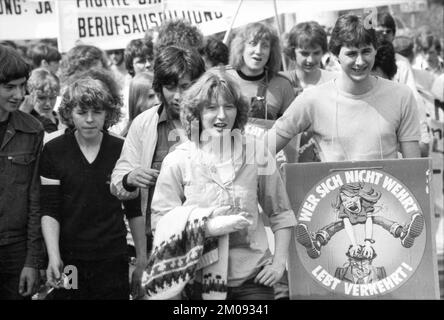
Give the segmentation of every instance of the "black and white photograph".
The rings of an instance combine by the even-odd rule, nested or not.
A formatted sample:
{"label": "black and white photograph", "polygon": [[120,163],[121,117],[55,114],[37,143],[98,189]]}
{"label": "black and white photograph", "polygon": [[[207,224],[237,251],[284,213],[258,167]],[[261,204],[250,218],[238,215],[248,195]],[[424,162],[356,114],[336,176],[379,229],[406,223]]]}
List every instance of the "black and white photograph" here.
{"label": "black and white photograph", "polygon": [[54,305],[63,301],[139,301],[168,318],[275,318],[281,306],[288,312],[305,301],[361,303],[370,300],[444,301],[444,0],[0,0],[0,303],[13,300],[39,306],[38,299]]}

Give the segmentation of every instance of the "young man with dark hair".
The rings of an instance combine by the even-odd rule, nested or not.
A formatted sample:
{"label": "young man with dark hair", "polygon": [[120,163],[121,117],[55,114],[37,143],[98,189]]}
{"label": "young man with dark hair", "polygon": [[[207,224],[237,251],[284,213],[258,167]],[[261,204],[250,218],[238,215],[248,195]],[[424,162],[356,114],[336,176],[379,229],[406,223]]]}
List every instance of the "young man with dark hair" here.
{"label": "young man with dark hair", "polygon": [[302,131],[312,131],[319,149],[321,161],[340,161],[386,159],[398,158],[398,143],[404,158],[420,157],[418,142],[420,137],[418,113],[412,92],[407,86],[370,75],[375,59],[377,44],[375,30],[364,28],[363,18],[353,15],[344,15],[338,19],[332,33],[330,44],[330,51],[337,56],[342,70],[337,79],[323,84],[304,92],[296,98],[281,118],[275,122],[277,152],[281,150],[295,135]]}
{"label": "young man with dark hair", "polygon": [[[418,158],[420,154],[419,144],[420,132],[418,114],[413,94],[407,86],[372,75],[371,71],[375,61],[377,42],[375,30],[366,28],[361,17],[349,14],[339,17],[333,30],[329,46],[332,53],[337,57],[341,67],[340,75],[335,79],[305,91],[296,98],[281,118],[277,120],[273,128],[276,134],[276,147],[279,152],[295,135],[302,131],[312,132],[317,145],[321,161],[328,162],[397,159],[399,147],[404,158]],[[311,257],[319,256],[320,248],[314,237],[303,223],[295,227],[295,238],[304,246]],[[423,220],[419,214],[413,214],[406,230],[422,230]],[[418,236],[409,232],[403,235],[412,238]],[[365,246],[370,245],[372,239],[365,239]],[[273,134],[273,130],[267,134]]]}
{"label": "young man with dark hair", "polygon": [[[153,44],[150,38],[145,38],[143,39],[134,39],[129,42],[123,54],[123,64],[128,72],[126,76],[123,76],[121,67],[116,67],[116,65],[111,65],[111,70],[117,75],[122,91],[124,105],[122,109],[122,116],[119,122],[115,125],[109,128],[110,132],[118,135],[122,135],[126,133],[130,122],[129,111],[129,90],[131,79],[142,73],[147,73],[152,75],[153,69]],[[119,56],[114,53],[118,50],[112,50],[113,55],[109,57],[114,59],[110,60],[113,64],[113,60],[117,60]]]}
{"label": "young man with dark hair", "polygon": [[62,57],[57,49],[46,44],[40,43],[30,48],[28,55],[32,59],[34,69],[41,67],[47,69],[52,73],[57,74]]}
{"label": "young man with dark hair", "polygon": [[229,61],[229,48],[224,44],[222,40],[219,39],[215,36],[212,36],[205,38],[203,52],[203,56],[207,69],[217,66],[223,65],[227,65]]}
{"label": "young man with dark hair", "polygon": [[0,300],[30,298],[38,285],[38,270],[44,268],[45,256],[40,228],[38,163],[41,151],[44,131],[41,123],[32,116],[18,110],[20,104],[24,98],[26,83],[29,76],[30,68],[16,50],[0,45]]}
{"label": "young man with dark hair", "polygon": [[[120,157],[115,166],[111,179],[111,192],[121,200],[125,200],[137,196],[140,189],[142,213],[146,219],[148,242],[148,251],[151,247],[150,207],[156,181],[163,159],[173,149],[177,141],[171,141],[171,137],[174,133],[176,138],[182,134],[185,135],[179,117],[181,100],[185,90],[198,78],[204,73],[205,69],[204,61],[197,51],[171,46],[162,50],[155,59],[153,88],[159,97],[161,104],[148,109],[135,118],[128,132]],[[143,267],[137,268],[135,272],[143,272]]]}

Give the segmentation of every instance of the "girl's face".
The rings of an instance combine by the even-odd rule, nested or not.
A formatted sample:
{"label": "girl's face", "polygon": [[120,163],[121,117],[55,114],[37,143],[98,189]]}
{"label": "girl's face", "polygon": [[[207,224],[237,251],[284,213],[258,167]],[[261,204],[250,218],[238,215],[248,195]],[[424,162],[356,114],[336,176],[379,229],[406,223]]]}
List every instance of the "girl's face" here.
{"label": "girl's face", "polygon": [[433,46],[426,50],[423,50],[423,54],[425,59],[429,65],[429,66],[433,68],[437,66],[439,63],[438,57],[438,53],[436,49]]}
{"label": "girl's face", "polygon": [[376,52],[375,48],[370,44],[366,44],[359,47],[350,47],[342,46],[338,56],[338,60],[341,66],[342,70],[347,76],[350,79],[354,82],[357,83],[361,82],[367,79],[370,74],[374,64]]}
{"label": "girl's face", "polygon": [[271,49],[270,45],[270,41],[266,39],[262,39],[258,41],[252,39],[245,44],[243,54],[243,58],[244,64],[241,69],[243,73],[249,76],[253,76],[258,75],[264,72],[264,69],[269,59]]}
{"label": "girl's face", "polygon": [[151,59],[146,56],[138,56],[133,58],[133,64],[134,72],[136,75],[141,73],[144,72],[152,72],[153,68],[153,63],[152,59]]}
{"label": "girl's face", "polygon": [[157,96],[153,88],[150,87],[147,91],[147,95],[145,103],[144,102],[141,106],[140,104],[140,109],[139,111],[140,113],[151,108],[155,105],[159,103],[158,97]]}
{"label": "girl's face", "polygon": [[297,68],[307,73],[311,73],[315,71],[320,68],[320,63],[323,55],[323,51],[320,45],[313,45],[315,46],[303,47],[304,48],[299,47],[295,49],[296,63]]}
{"label": "girl's face", "polygon": [[108,57],[112,65],[119,66],[124,62],[124,54],[123,50],[112,50],[108,52]]}
{"label": "girl's face", "polygon": [[58,90],[54,87],[49,86],[45,86],[42,90],[38,89],[31,92],[31,96],[34,104],[34,107],[39,114],[46,117],[50,117],[56,102],[58,94]]}
{"label": "girl's face", "polygon": [[100,134],[104,127],[105,122],[106,114],[105,110],[95,110],[91,108],[83,109],[77,106],[72,110],[72,118],[74,125],[78,132],[85,140],[89,140],[97,138]]}
{"label": "girl's face", "polygon": [[237,114],[237,110],[236,106],[232,103],[227,101],[223,97],[219,96],[217,100],[213,97],[210,104],[204,107],[201,112],[200,115],[202,129],[206,134],[207,136],[216,137],[221,137],[226,135],[230,135],[232,129],[233,129]]}

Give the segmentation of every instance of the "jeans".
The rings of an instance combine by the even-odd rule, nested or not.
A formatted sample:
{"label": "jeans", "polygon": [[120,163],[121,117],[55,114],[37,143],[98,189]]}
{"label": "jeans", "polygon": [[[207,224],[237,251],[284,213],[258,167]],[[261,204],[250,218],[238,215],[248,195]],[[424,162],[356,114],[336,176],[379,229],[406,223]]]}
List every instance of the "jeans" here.
{"label": "jeans", "polygon": [[27,244],[25,240],[11,245],[0,246],[0,300],[17,300],[30,299],[30,297],[23,297],[18,293],[20,276],[22,270],[25,262],[27,249]]}
{"label": "jeans", "polygon": [[[254,282],[254,278],[251,278],[238,287],[227,287],[227,296],[226,300],[274,300],[274,291],[273,287],[265,286]],[[190,300],[202,300],[202,283],[195,282],[192,284],[187,286],[185,290],[187,295]]]}
{"label": "jeans", "polygon": [[[77,271],[77,289],[73,288],[69,289],[58,289],[54,291],[53,299],[58,300],[129,300],[129,268],[127,256],[119,256],[97,261],[71,260],[64,261],[65,266],[70,265],[76,267]],[[72,272],[69,276],[73,275]]]}

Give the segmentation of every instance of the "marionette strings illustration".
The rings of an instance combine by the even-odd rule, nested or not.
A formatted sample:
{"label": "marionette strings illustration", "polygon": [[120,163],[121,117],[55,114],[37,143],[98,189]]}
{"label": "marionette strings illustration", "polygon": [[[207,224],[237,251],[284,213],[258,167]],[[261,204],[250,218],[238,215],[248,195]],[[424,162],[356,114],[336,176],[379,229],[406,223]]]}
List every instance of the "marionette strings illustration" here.
{"label": "marionette strings illustration", "polygon": [[[375,247],[375,235],[376,228],[380,228],[395,239],[399,239],[398,245],[403,248],[412,248],[415,244],[415,240],[424,230],[424,217],[418,206],[414,205],[406,206],[405,194],[394,193],[394,188],[399,189],[395,184],[387,181],[387,177],[383,181],[381,190],[390,191],[404,206],[404,213],[410,211],[409,215],[397,215],[398,219],[403,219],[406,221],[394,221],[385,216],[384,212],[390,209],[391,205],[385,205],[383,199],[381,199],[382,193],[374,188],[375,183],[355,182],[343,184],[341,177],[336,176],[337,188],[332,191],[330,214],[335,216],[334,222],[327,223],[320,228],[312,230],[309,228],[316,228],[300,220],[295,229],[296,241],[305,248],[306,254],[310,259],[318,259],[322,254],[323,248],[329,246],[329,242],[339,233],[345,232],[347,241],[341,249],[344,254],[344,264],[336,266],[334,277],[339,280],[356,284],[364,284],[378,281],[387,277],[385,266],[373,266],[373,260],[378,256]],[[311,196],[311,203],[317,204],[321,199]],[[317,188],[318,194],[322,197],[325,190]]]}

